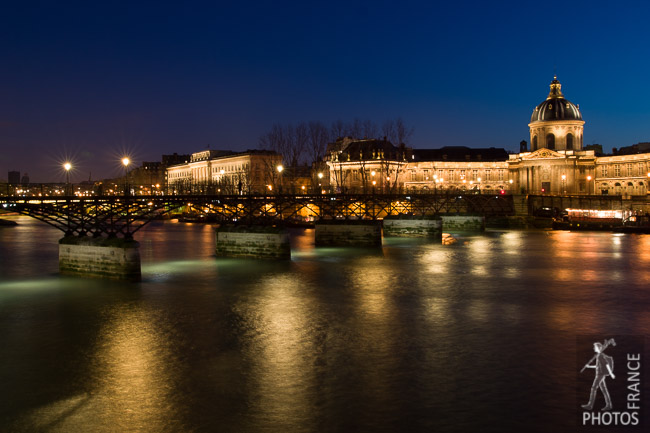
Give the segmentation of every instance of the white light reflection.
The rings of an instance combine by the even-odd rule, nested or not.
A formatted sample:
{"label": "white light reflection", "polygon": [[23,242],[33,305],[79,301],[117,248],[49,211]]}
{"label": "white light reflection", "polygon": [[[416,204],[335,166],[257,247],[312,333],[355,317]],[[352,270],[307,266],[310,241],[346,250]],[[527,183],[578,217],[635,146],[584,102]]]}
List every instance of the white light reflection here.
{"label": "white light reflection", "polygon": [[500,236],[501,247],[502,246],[503,253],[510,255],[519,255],[521,252],[523,243],[522,242],[523,233],[516,231],[512,231],[504,233]]}
{"label": "white light reflection", "polygon": [[420,265],[421,267],[419,271],[431,274],[446,274],[449,270],[449,252],[439,246],[437,246],[426,249],[419,259]]}
{"label": "white light reflection", "polygon": [[252,366],[255,391],[258,398],[252,403],[255,407],[253,412],[259,414],[261,420],[272,421],[266,427],[287,426],[288,419],[300,426],[309,415],[309,404],[308,397],[314,384],[313,357],[321,351],[317,344],[318,335],[314,333],[315,324],[311,322],[313,303],[306,286],[296,274],[273,274],[263,278],[258,285],[262,292],[251,298],[245,298],[239,304],[234,306],[234,310],[243,316],[251,337],[243,349],[246,363]]}
{"label": "white light reflection", "polygon": [[106,423],[114,426],[114,431],[125,431],[136,425],[145,427],[151,431],[164,431],[169,429],[170,420],[176,419],[174,412],[172,382],[168,371],[171,356],[168,338],[161,331],[161,322],[155,313],[129,306],[112,311],[112,317],[100,332],[98,339],[98,347],[92,364],[93,372],[96,382],[95,398],[99,400],[96,404],[104,410],[93,415],[99,417]]}

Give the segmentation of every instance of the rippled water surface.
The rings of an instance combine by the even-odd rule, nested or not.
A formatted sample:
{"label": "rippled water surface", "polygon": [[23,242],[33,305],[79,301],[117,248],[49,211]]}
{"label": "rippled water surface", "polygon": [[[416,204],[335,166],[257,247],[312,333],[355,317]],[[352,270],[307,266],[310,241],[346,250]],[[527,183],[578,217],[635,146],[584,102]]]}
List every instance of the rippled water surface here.
{"label": "rippled water surface", "polygon": [[0,430],[22,432],[131,432],[492,431],[575,431],[576,423],[576,345],[577,334],[647,334],[650,330],[650,236],[603,233],[496,231],[474,236],[458,236],[459,242],[451,246],[406,239],[385,239],[382,249],[313,248],[313,230],[293,230],[291,262],[215,259],[212,227],[171,222],[151,224],[136,236],[141,244],[143,283],[132,284],[58,276],[58,230],[21,216],[18,227],[0,227]]}

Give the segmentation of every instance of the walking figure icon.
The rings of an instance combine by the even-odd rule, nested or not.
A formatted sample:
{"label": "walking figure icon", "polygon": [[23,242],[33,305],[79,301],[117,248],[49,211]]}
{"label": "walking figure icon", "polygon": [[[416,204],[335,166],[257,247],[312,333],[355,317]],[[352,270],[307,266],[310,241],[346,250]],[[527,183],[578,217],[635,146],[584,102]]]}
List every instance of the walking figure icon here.
{"label": "walking figure icon", "polygon": [[606,383],[606,379],[609,375],[613,379],[615,379],[614,372],[614,361],[612,357],[605,354],[604,351],[609,345],[616,346],[614,339],[612,338],[601,343],[597,342],[593,344],[595,355],[585,365],[580,372],[581,373],[587,368],[591,368],[595,369],[595,376],[591,387],[589,403],[582,405],[582,409],[592,410],[595,402],[598,388],[600,389],[605,399],[606,406],[601,409],[604,411],[612,410],[612,403]]}

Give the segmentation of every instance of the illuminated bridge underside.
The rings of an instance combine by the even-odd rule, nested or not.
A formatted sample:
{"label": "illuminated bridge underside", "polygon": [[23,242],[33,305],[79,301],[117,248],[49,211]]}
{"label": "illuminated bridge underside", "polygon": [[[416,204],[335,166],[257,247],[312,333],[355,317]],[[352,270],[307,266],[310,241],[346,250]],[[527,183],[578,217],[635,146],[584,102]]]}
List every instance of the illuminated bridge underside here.
{"label": "illuminated bridge underside", "polygon": [[99,236],[130,236],[152,220],[158,219],[171,212],[182,210],[190,215],[211,217],[219,221],[232,221],[252,223],[262,223],[282,221],[294,222],[324,219],[381,219],[389,215],[405,214],[424,215],[467,213],[494,216],[513,215],[512,197],[489,195],[374,195],[289,195],[267,196],[238,196],[212,195],[131,197],[51,198],[11,198],[0,200],[0,204],[5,208],[43,221],[69,234]]}

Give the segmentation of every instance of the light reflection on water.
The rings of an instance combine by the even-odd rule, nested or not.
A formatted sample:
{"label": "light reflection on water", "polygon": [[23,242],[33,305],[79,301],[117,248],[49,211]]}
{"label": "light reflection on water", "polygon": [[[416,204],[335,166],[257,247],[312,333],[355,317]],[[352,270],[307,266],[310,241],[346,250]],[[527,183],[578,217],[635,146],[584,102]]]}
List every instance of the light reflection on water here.
{"label": "light reflection on water", "polygon": [[459,237],[459,243],[444,246],[410,239],[387,239],[382,249],[313,248],[313,230],[294,230],[291,262],[215,259],[213,228],[205,225],[157,223],[140,232],[143,283],[133,284],[59,277],[56,273],[58,232],[38,223],[20,218],[21,227],[0,229],[0,384],[0,425],[10,431],[84,432],[89,431],[382,431],[570,431],[575,430],[575,335],[580,334],[646,334],[650,328],[649,288],[650,236],[619,236],[606,233],[495,231],[483,235]]}

